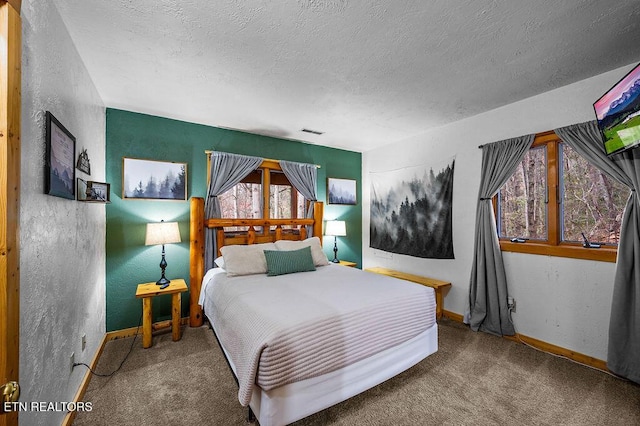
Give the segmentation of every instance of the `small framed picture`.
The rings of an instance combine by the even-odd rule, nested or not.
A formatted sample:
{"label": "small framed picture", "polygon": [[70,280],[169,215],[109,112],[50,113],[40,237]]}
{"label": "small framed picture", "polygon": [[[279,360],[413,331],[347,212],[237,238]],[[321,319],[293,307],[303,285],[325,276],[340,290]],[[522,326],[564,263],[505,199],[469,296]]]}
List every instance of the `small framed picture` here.
{"label": "small framed picture", "polygon": [[356,205],[357,203],[356,180],[350,179],[332,178],[328,178],[327,183],[327,200],[328,204]]}
{"label": "small framed picture", "polygon": [[77,197],[78,201],[93,202],[97,202],[110,203],[110,184],[101,182],[91,181],[85,181],[79,177],[77,180]]}
{"label": "small framed picture", "polygon": [[123,194],[122,198],[128,200],[136,199],[159,200],[178,200],[182,201],[187,200],[187,163],[173,162],[127,158],[123,158]]}
{"label": "small framed picture", "polygon": [[45,193],[49,195],[75,200],[76,196],[75,189],[75,150],[76,140],[74,136],[55,118],[51,112],[46,111],[46,151]]}

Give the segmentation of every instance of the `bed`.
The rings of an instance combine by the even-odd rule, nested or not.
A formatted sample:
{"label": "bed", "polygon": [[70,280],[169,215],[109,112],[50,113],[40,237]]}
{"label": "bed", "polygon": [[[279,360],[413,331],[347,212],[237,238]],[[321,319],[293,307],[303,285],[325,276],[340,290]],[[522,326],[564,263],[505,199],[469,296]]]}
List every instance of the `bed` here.
{"label": "bed", "polygon": [[[352,397],[406,370],[437,350],[437,324],[435,320],[435,299],[433,289],[408,282],[328,262],[322,251],[320,238],[306,238],[306,225],[314,228],[314,234],[321,235],[322,203],[316,203],[314,219],[288,220],[203,219],[203,199],[193,198],[191,202],[191,326],[200,326],[206,316],[239,386],[238,399],[242,406],[247,406],[262,426],[289,424]],[[205,228],[214,228],[218,238],[217,263],[222,266],[204,272],[203,245]],[[226,235],[223,229],[229,226],[249,226],[246,235]],[[291,268],[292,259],[303,259],[304,268],[281,272],[274,264]],[[252,269],[260,255],[266,259],[266,274],[263,262],[258,267],[259,273]],[[286,224],[295,228],[289,231],[282,229]]]}

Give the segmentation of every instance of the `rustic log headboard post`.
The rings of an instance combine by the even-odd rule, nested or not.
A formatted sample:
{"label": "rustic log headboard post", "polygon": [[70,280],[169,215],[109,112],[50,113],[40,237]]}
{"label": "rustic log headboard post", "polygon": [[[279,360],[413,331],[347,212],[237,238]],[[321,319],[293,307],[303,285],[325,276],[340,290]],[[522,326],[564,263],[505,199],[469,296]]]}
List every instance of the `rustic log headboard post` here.
{"label": "rustic log headboard post", "polygon": [[190,306],[190,327],[200,327],[203,323],[202,309],[198,303],[202,281],[204,274],[204,248],[205,244],[204,221],[204,199],[199,197],[192,197],[190,203]]}
{"label": "rustic log headboard post", "polygon": [[323,224],[323,209],[324,205],[323,202],[316,201],[314,204],[314,213],[313,236],[318,237],[322,246]]}

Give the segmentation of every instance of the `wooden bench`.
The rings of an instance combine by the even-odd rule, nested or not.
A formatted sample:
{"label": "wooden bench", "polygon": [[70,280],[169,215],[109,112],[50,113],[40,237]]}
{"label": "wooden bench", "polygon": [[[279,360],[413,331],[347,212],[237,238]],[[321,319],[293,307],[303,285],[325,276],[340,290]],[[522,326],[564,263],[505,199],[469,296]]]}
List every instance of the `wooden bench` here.
{"label": "wooden bench", "polygon": [[435,292],[436,302],[436,318],[439,319],[443,316],[443,307],[444,299],[443,290],[449,288],[452,284],[449,282],[443,281],[431,278],[406,273],[386,268],[378,267],[365,268],[366,271],[389,276],[413,282],[433,288]]}

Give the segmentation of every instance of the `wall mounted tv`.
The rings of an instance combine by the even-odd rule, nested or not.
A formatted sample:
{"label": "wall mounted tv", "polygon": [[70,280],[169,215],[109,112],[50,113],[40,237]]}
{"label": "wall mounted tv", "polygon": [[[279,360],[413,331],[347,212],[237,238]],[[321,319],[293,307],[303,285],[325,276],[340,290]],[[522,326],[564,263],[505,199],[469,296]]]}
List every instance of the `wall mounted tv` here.
{"label": "wall mounted tv", "polygon": [[599,99],[593,105],[597,118],[598,126],[602,135],[605,151],[608,156],[638,146],[640,142],[640,63],[634,68]]}

